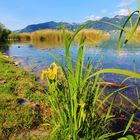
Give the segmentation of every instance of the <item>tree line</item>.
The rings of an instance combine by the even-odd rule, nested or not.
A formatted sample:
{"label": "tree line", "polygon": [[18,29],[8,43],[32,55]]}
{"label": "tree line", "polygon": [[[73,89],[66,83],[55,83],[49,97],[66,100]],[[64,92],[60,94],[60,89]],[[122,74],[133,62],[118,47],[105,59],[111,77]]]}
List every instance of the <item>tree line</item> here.
{"label": "tree line", "polygon": [[5,28],[5,26],[4,25],[0,23],[0,41],[2,41],[2,42],[7,40],[9,35],[11,32],[9,29]]}

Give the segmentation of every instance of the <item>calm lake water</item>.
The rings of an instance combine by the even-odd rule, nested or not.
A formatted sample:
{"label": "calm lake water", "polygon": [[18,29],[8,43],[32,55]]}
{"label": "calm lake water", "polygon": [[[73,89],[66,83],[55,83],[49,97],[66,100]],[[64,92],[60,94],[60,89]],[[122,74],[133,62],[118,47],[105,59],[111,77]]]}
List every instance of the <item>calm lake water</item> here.
{"label": "calm lake water", "polygon": [[[135,69],[137,73],[140,73],[140,44],[134,44],[136,45],[130,44],[125,47],[125,48],[121,49],[120,54],[118,53],[117,42],[116,40],[108,40],[97,46],[85,46],[85,65],[87,64],[88,58],[90,58],[93,65],[96,70],[102,69],[105,68],[116,68],[129,70],[134,71]],[[27,43],[16,43],[12,44],[0,47],[0,50],[6,53],[12,57],[16,61],[20,62],[21,66],[31,72],[36,73],[38,77],[41,73],[41,70],[46,68],[48,66],[53,62],[54,62],[54,59],[51,54],[55,55],[63,64],[64,65],[66,64],[65,57],[65,50],[63,46],[64,45],[43,44],[45,43],[41,44],[34,45]],[[126,89],[122,91],[122,92],[130,98],[135,101],[136,105],[138,102],[139,98],[137,95],[136,91],[136,87],[138,88],[138,92],[140,96],[140,82],[139,80],[135,81],[134,79],[130,79],[132,80],[127,80],[125,83],[129,85],[132,85],[132,87]],[[109,82],[120,83],[127,77],[120,75],[110,74],[101,75],[103,80]],[[70,50],[71,52],[72,59],[74,64],[77,57],[78,47],[78,45],[73,45]],[[110,91],[117,89],[111,88],[110,87],[107,91],[107,95]],[[140,111],[137,115],[138,118],[140,118]],[[128,105],[127,107],[129,108],[129,103],[125,103]]]}
{"label": "calm lake water", "polygon": [[[121,49],[120,54],[118,54],[117,41],[112,39],[113,40],[108,40],[97,46],[85,46],[85,66],[89,57],[90,58],[93,65],[96,69],[111,68],[116,68],[129,70],[134,71],[134,68],[138,74],[139,72],[140,74],[140,44],[130,44],[125,47],[125,48]],[[46,66],[49,66],[53,61],[54,63],[54,59],[51,54],[55,55],[55,57],[59,58],[61,62],[65,65],[65,50],[63,46],[61,45],[54,45],[52,44],[48,45],[47,43],[42,45],[41,43],[36,45],[34,45],[27,43],[15,43],[4,47],[3,50],[17,61],[20,62],[21,66],[30,71],[35,73],[39,76],[41,72],[41,70],[46,68]],[[122,81],[125,77],[120,75],[119,76],[114,74],[107,74],[101,77],[108,82],[112,82],[121,83]],[[74,64],[77,57],[78,47],[78,45],[73,45],[71,48],[71,54],[73,62]],[[130,84],[128,85],[140,86],[139,81],[135,82],[134,80],[129,80],[124,83]],[[130,94],[131,97],[131,93],[132,87],[130,90],[129,88]],[[132,94],[133,97],[135,95],[133,94]]]}
{"label": "calm lake water", "polygon": [[[135,66],[137,72],[140,73],[140,44],[133,45],[131,44],[126,46],[125,48],[121,49],[120,54],[118,54],[117,43],[117,41],[113,40],[108,40],[97,46],[85,46],[85,65],[89,57],[91,60],[93,65],[99,68],[118,68],[125,69],[133,71]],[[22,66],[29,69],[27,70],[37,73],[44,68],[49,65],[54,61],[54,59],[51,54],[55,55],[58,59],[59,58],[62,63],[65,63],[65,50],[63,46],[62,45],[56,46],[57,45],[53,46],[54,45],[48,46],[46,43],[46,47],[43,43],[43,46],[39,45],[37,46],[30,44],[17,43],[15,44],[11,44],[3,49],[7,54],[11,56],[16,60],[20,62],[21,62],[21,66]],[[77,56],[78,49],[78,45],[73,45],[71,48],[71,54],[73,62],[76,60]]]}

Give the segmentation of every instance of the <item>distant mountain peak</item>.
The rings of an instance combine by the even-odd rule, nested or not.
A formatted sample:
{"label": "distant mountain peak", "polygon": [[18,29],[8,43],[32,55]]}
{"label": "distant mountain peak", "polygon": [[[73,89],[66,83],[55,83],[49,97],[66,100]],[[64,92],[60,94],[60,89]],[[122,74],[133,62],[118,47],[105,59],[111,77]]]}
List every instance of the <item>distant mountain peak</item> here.
{"label": "distant mountain peak", "polygon": [[[69,29],[67,30],[71,30],[73,31],[78,28],[83,24],[88,23],[86,22],[91,22],[91,20],[89,20],[83,23],[76,23],[60,22],[50,21],[48,22],[36,24],[29,25],[23,29],[17,31],[20,33],[27,32],[32,32],[36,31],[40,29],[58,29],[58,30],[62,28],[62,24],[64,24],[65,28]],[[94,22],[85,28],[90,29],[95,29],[107,31],[115,30],[118,28],[114,27],[116,26],[108,25],[104,23],[103,22],[109,22],[115,24],[119,26],[122,26],[124,22],[128,17],[129,16],[123,15],[117,15],[113,17],[104,17],[101,19],[95,22]],[[137,20],[138,14],[134,14],[132,18],[132,21],[133,23]],[[126,25],[129,26],[129,25],[130,24]],[[100,22],[101,20],[102,22]]]}
{"label": "distant mountain peak", "polygon": [[125,17],[122,15],[117,15],[113,17],[116,18],[121,19]]}

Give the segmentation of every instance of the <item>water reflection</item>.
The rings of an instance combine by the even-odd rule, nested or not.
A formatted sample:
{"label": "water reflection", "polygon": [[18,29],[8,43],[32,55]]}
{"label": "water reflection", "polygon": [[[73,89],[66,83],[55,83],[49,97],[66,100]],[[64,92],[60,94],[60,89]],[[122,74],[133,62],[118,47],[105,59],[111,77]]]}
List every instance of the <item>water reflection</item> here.
{"label": "water reflection", "polygon": [[[116,40],[108,40],[97,46],[96,45],[90,46],[85,46],[85,64],[87,61],[89,56],[91,60],[93,65],[95,66],[100,64],[100,68],[120,68],[124,69],[133,70],[134,64],[134,60],[135,62],[137,72],[140,72],[140,64],[139,60],[140,56],[140,45],[136,43],[134,47],[130,44],[121,50],[119,54],[118,55],[117,42]],[[0,50],[8,53],[8,54],[12,56],[16,59],[20,59],[24,62],[21,65],[26,66],[37,63],[38,65],[45,66],[49,64],[54,60],[50,54],[51,53],[52,53],[62,61],[65,61],[65,51],[63,43],[53,42],[49,43],[43,42],[33,42],[35,43],[29,42],[15,42],[0,48],[2,49]],[[75,61],[77,57],[78,46],[74,43],[70,50],[73,61]],[[34,69],[34,71],[38,71],[38,69]],[[42,67],[39,68],[42,69]]]}
{"label": "water reflection", "polygon": [[0,52],[4,53],[8,51],[10,46],[8,45],[10,44],[6,43],[4,44],[0,44]]}
{"label": "water reflection", "polygon": [[[127,45],[126,47],[121,49],[120,53],[118,54],[117,44],[117,40],[108,40],[97,46],[93,45],[94,46],[85,46],[85,66],[87,63],[89,57],[93,66],[93,70],[96,71],[100,69],[107,68],[116,68],[129,70],[133,71],[136,70],[136,72],[140,73],[140,44],[131,45],[131,44]],[[52,54],[60,60],[64,65],[66,64],[65,55],[65,49],[63,45],[64,44],[57,44],[55,41],[53,45],[53,43],[37,42],[33,44],[32,42],[15,42],[8,45],[6,45],[1,49],[6,52],[17,61],[20,61],[22,67],[23,67],[29,71],[36,73],[39,77],[41,70],[46,68],[46,66],[48,66],[54,61],[55,61],[51,54]],[[138,101],[137,95],[136,93],[140,94],[140,81],[135,81],[135,79],[129,79],[124,83],[133,86],[122,91],[125,95],[130,97],[131,99],[135,100],[136,105]],[[106,75],[101,75],[103,81],[111,82],[116,83],[121,83],[126,77],[122,75],[110,74],[104,74]],[[77,58],[78,49],[78,45],[74,44],[73,45],[70,50],[73,63],[75,63],[75,62]],[[108,88],[106,92],[106,94],[108,94],[113,91],[117,89],[118,88]],[[136,88],[137,86],[137,90],[136,92]]]}

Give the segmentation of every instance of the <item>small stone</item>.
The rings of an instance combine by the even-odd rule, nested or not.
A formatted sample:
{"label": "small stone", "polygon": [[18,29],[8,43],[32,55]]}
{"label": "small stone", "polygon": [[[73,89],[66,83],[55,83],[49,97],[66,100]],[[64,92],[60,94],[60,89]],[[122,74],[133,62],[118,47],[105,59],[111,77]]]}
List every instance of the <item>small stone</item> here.
{"label": "small stone", "polygon": [[16,66],[19,66],[20,64],[20,62],[14,62],[15,67]]}
{"label": "small stone", "polygon": [[4,84],[7,83],[7,80],[0,80],[0,84]]}
{"label": "small stone", "polygon": [[25,104],[25,103],[29,102],[28,99],[24,98],[18,98],[17,101],[18,104],[21,105]]}
{"label": "small stone", "polygon": [[7,55],[2,55],[6,58],[9,58],[9,56]]}

